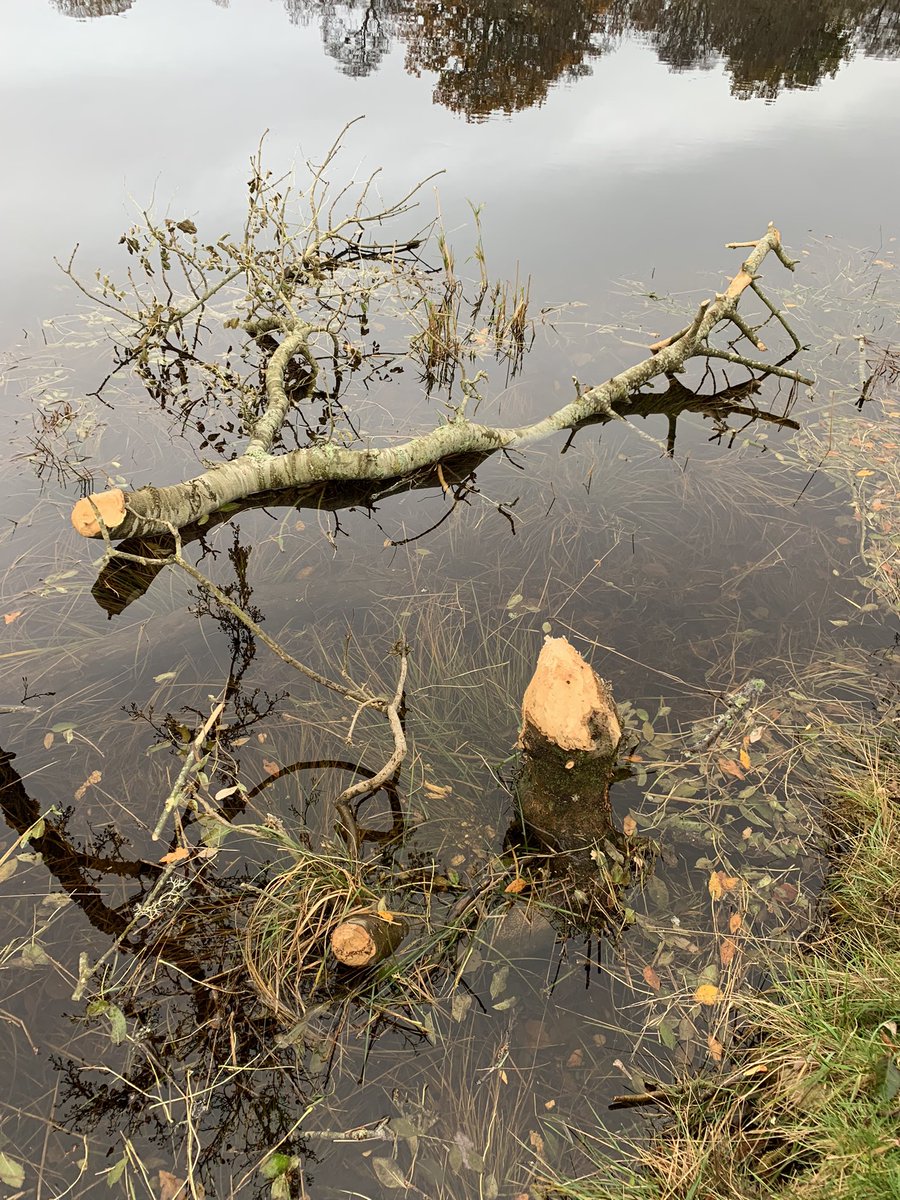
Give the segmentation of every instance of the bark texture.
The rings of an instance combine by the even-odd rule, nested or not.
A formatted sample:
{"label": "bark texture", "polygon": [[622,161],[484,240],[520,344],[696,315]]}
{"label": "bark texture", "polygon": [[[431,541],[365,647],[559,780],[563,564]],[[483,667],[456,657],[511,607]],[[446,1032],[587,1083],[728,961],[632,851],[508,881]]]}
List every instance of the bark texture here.
{"label": "bark texture", "polygon": [[[265,492],[325,481],[338,482],[400,479],[461,454],[490,454],[503,449],[524,447],[561,430],[573,430],[599,417],[618,417],[634,392],[656,376],[678,374],[691,357],[719,358],[758,371],[808,383],[812,381],[778,364],[762,362],[710,345],[708,337],[718,325],[728,321],[745,337],[753,334],[736,310],[745,289],[753,287],[797,343],[797,339],[781,313],[761,293],[756,282],[760,266],[771,251],[791,271],[795,264],[785,253],[778,230],[772,225],[756,243],[733,243],[752,249],[724,292],[701,304],[690,326],[650,347],[648,357],[600,384],[583,391],[577,386],[575,399],[539,421],[519,427],[496,427],[470,421],[462,405],[453,417],[437,428],[399,444],[349,449],[330,443],[272,455],[271,448],[289,409],[284,382],[289,360],[298,355],[306,359],[315,379],[315,362],[307,340],[315,328],[295,320],[275,322],[284,339],[271,357],[266,375],[266,408],[244,453],[190,480],[161,488],[149,486],[128,493],[116,491],[86,497],[74,506],[72,523],[82,536],[120,538],[153,535],[207,518],[225,505]],[[750,337],[755,351],[763,347],[758,337]],[[260,330],[247,326],[246,331],[254,337]]]}

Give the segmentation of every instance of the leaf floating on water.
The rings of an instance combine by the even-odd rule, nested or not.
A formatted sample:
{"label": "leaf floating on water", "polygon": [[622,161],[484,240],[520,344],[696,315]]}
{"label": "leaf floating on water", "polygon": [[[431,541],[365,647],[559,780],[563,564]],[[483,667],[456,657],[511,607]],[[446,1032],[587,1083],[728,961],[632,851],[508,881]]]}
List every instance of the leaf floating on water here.
{"label": "leaf floating on water", "polygon": [[744,774],[737,762],[733,760],[724,758],[718,759],[718,767],[724,773],[740,780],[744,780]]}
{"label": "leaf floating on water", "polygon": [[657,972],[651,965],[646,965],[642,971],[642,975],[645,981],[654,991],[659,992],[662,986],[660,978]]}
{"label": "leaf floating on water", "polygon": [[524,598],[523,594],[517,593],[510,597],[506,604],[506,609],[513,609],[522,602]]}
{"label": "leaf floating on water", "polygon": [[856,472],[856,477],[862,478],[869,477],[875,474],[874,470],[864,468]]}
{"label": "leaf floating on water", "polygon": [[165,855],[159,859],[159,863],[165,865],[176,864],[185,860],[190,856],[190,851],[185,847],[179,847]]}
{"label": "leaf floating on water", "polygon": [[724,1047],[721,1042],[711,1034],[707,1038],[710,1057],[717,1063],[722,1061]]}
{"label": "leaf floating on water", "polygon": [[79,787],[74,794],[74,799],[79,802],[84,796],[90,787],[95,785],[101,782],[102,776],[100,771],[96,770],[91,773]]}
{"label": "leaf floating on water", "polygon": [[0,863],[0,884],[11,878],[15,873],[19,864],[16,859],[12,858],[3,863]]}
{"label": "leaf floating on water", "polygon": [[637,828],[637,824],[634,818],[630,816],[626,816],[623,820],[623,831],[626,837],[633,837]]}
{"label": "leaf floating on water", "polygon": [[742,928],[742,916],[738,913],[733,913],[729,919],[729,928],[731,935],[736,933]]}
{"label": "leaf floating on water", "polygon": [[696,1002],[705,1006],[713,1006],[719,1003],[723,996],[723,994],[717,986],[710,984],[701,984],[695,991],[693,997]]}
{"label": "leaf floating on water", "polygon": [[281,772],[280,766],[272,760],[264,759],[262,764],[265,771],[271,776],[278,776]]}
{"label": "leaf floating on water", "polygon": [[714,901],[721,900],[725,893],[733,892],[737,888],[741,881],[739,877],[728,876],[724,871],[718,870],[711,872],[708,887],[709,893]]}
{"label": "leaf floating on water", "polygon": [[520,894],[527,886],[527,880],[521,877],[516,877],[504,888],[504,894]]}
{"label": "leaf floating on water", "polygon": [[21,615],[23,610],[18,610],[4,614],[4,622],[8,625],[14,622]]}
{"label": "leaf floating on water", "polygon": [[4,1153],[0,1151],[0,1181],[11,1188],[21,1188],[25,1179],[25,1173],[22,1165],[9,1157]]}
{"label": "leaf floating on water", "polygon": [[52,732],[48,732],[45,736],[43,740],[43,745],[46,750],[50,750],[53,744],[54,740],[54,735]]}
{"label": "leaf floating on water", "polygon": [[739,755],[740,764],[746,771],[752,768],[752,762],[750,756],[746,749],[741,748]]}
{"label": "leaf floating on water", "polygon": [[737,945],[730,937],[721,941],[719,952],[720,961],[723,967],[729,966],[734,959],[737,951]]}

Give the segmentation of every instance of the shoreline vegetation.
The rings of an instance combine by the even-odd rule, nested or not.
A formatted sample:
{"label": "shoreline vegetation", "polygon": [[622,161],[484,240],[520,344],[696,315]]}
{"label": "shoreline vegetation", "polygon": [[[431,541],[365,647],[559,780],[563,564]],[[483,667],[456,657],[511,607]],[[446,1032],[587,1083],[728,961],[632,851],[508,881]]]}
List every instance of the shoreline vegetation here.
{"label": "shoreline vegetation", "polygon": [[[768,943],[758,938],[759,991],[733,997],[735,1019],[722,1061],[699,1073],[688,1070],[679,1080],[616,1100],[641,1112],[629,1140],[602,1133],[587,1148],[596,1168],[578,1179],[556,1180],[545,1194],[555,1200],[815,1200],[883,1200],[900,1195],[900,749],[896,687],[873,680],[875,704],[846,709],[846,721],[824,722],[819,737],[820,808],[817,829],[823,844],[823,880],[816,911],[805,934]],[[886,387],[884,398],[869,398],[860,416],[819,423],[797,441],[801,460],[850,492],[858,567],[888,624],[900,614],[897,559],[900,537],[891,518],[900,497],[900,464],[892,437],[900,431],[900,405]],[[896,382],[897,354],[870,346],[876,379]]]}

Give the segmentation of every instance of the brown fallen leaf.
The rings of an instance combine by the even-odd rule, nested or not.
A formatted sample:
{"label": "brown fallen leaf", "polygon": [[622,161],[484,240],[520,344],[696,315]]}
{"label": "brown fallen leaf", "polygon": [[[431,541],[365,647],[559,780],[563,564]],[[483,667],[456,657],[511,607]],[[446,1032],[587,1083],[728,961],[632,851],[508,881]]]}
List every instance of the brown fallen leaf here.
{"label": "brown fallen leaf", "polygon": [[626,816],[623,821],[623,831],[626,837],[633,837],[637,828],[637,822],[630,816]]}
{"label": "brown fallen leaf", "polygon": [[527,886],[527,880],[521,877],[515,877],[504,889],[504,894],[520,894]]}
{"label": "brown fallen leaf", "polygon": [[584,1055],[583,1049],[579,1048],[575,1048],[568,1057],[566,1063],[566,1067],[570,1069],[580,1068],[583,1065]]}
{"label": "brown fallen leaf", "polygon": [[737,762],[731,759],[721,758],[718,761],[718,767],[724,773],[740,780],[745,778],[744,774]]}
{"label": "brown fallen leaf", "polygon": [[776,886],[773,890],[773,897],[779,901],[786,904],[793,904],[797,899],[799,893],[797,888],[794,884],[785,881]]}
{"label": "brown fallen leaf", "polygon": [[721,942],[719,949],[719,954],[721,965],[725,967],[729,966],[734,959],[737,951],[737,946],[733,939],[727,938]]}
{"label": "brown fallen leaf", "polygon": [[659,992],[662,986],[660,978],[655,970],[651,965],[646,965],[642,971],[642,975],[645,981],[654,991]]}
{"label": "brown fallen leaf", "polygon": [[51,748],[54,741],[54,735],[52,732],[48,732],[45,736],[43,740],[43,745],[46,751]]}
{"label": "brown fallen leaf", "polygon": [[161,864],[165,865],[174,864],[183,861],[190,856],[190,850],[184,847],[179,847],[157,860]]}
{"label": "brown fallen leaf", "polygon": [[724,1047],[721,1042],[710,1033],[708,1036],[708,1047],[711,1058],[717,1063],[722,1061]]}
{"label": "brown fallen leaf", "polygon": [[264,759],[262,764],[265,771],[271,776],[277,776],[282,772],[279,764],[269,759]]}
{"label": "brown fallen leaf", "polygon": [[74,797],[75,801],[80,801],[84,796],[89,788],[99,783],[102,778],[101,771],[95,770],[90,774],[75,792]]}
{"label": "brown fallen leaf", "polygon": [[724,871],[719,870],[711,872],[708,887],[709,893],[714,901],[720,900],[724,894],[732,892],[737,888],[741,881],[739,877],[728,876]]}
{"label": "brown fallen leaf", "polygon": [[8,625],[15,621],[21,615],[23,610],[18,610],[4,614],[4,622]]}
{"label": "brown fallen leaf", "polygon": [[729,919],[729,928],[731,935],[736,933],[742,928],[742,916],[738,913],[733,913]]}
{"label": "brown fallen leaf", "polygon": [[188,1190],[187,1181],[181,1179],[168,1171],[160,1170],[158,1176],[158,1200],[188,1200],[188,1196],[196,1197],[196,1200],[203,1200],[205,1193],[203,1186],[195,1181],[192,1192]]}

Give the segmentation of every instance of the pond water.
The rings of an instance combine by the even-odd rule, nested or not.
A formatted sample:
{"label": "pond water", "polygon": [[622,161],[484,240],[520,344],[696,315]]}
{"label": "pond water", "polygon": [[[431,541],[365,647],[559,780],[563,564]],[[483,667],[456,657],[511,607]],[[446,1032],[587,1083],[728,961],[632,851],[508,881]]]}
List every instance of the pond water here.
{"label": "pond water", "polygon": [[[5,519],[0,544],[5,639],[0,704],[37,709],[1,715],[0,960],[0,1175],[13,1195],[160,1195],[183,1196],[370,1196],[523,1196],[546,1171],[583,1171],[582,1137],[632,1124],[606,1105],[656,1053],[660,1071],[718,1045],[719,1028],[637,1007],[635,980],[653,1002],[660,973],[695,955],[679,986],[711,982],[705,949],[710,867],[751,879],[755,917],[775,929],[799,929],[815,886],[817,831],[792,776],[797,740],[777,725],[825,704],[875,704],[893,680],[896,622],[871,602],[850,497],[797,451],[796,432],[854,417],[876,348],[896,342],[900,5],[894,3],[658,3],[231,0],[0,0],[6,176],[0,196],[5,286],[0,293]],[[408,235],[440,215],[461,277],[476,276],[477,206],[490,276],[528,279],[534,338],[519,370],[485,357],[480,419],[523,424],[570,399],[573,374],[590,385],[637,360],[740,267],[727,242],[759,238],[774,220],[799,265],[792,276],[767,259],[765,286],[785,300],[806,348],[798,363],[818,381],[808,389],[769,377],[729,415],[697,401],[560,437],[478,465],[474,489],[453,510],[437,481],[340,508],[312,501],[239,512],[190,545],[191,557],[300,659],[334,671],[349,632],[351,670],[393,686],[397,637],[409,639],[408,755],[395,793],[408,825],[398,860],[406,871],[435,863],[451,899],[502,856],[513,805],[501,781],[517,735],[517,708],[546,631],[569,636],[613,686],[641,743],[613,797],[617,813],[665,842],[653,887],[627,900],[641,918],[617,940],[556,936],[550,925],[487,933],[440,983],[434,1013],[371,1027],[356,1008],[337,1033],[319,1011],[309,1021],[330,1036],[290,1035],[234,983],[241,931],[240,896],[263,882],[274,852],[251,836],[228,838],[207,878],[204,906],[158,941],[128,925],[177,835],[149,836],[181,766],[179,753],[229,685],[215,792],[242,782],[251,800],[221,805],[237,826],[270,822],[329,836],[336,759],[377,770],[389,749],[381,723],[364,713],[349,749],[346,711],[311,690],[184,576],[165,571],[118,605],[94,600],[100,547],[74,535],[67,514],[84,489],[178,482],[213,458],[232,413],[162,404],[126,369],[96,391],[115,364],[107,327],[60,269],[77,244],[80,278],[125,274],[120,236],[146,207],[219,237],[244,221],[248,162],[265,132],[265,161],[276,173],[320,158],[344,125],[359,115],[331,172],[337,186],[379,170],[378,190],[388,201],[439,170],[401,230]],[[767,680],[768,794],[783,806],[765,834],[754,828],[752,784],[716,812],[738,842],[661,818],[642,763],[754,676]],[[342,400],[368,433],[420,432],[438,421],[447,398],[402,357],[403,314],[374,315],[371,335],[397,356]],[[82,953],[93,962],[112,949],[108,990],[73,1001]],[[682,382],[706,394],[747,380],[744,369],[690,368]],[[336,1135],[389,1117],[394,1134],[364,1140]],[[388,799],[365,807],[366,823],[389,828]],[[700,785],[675,776],[686,809]]]}

